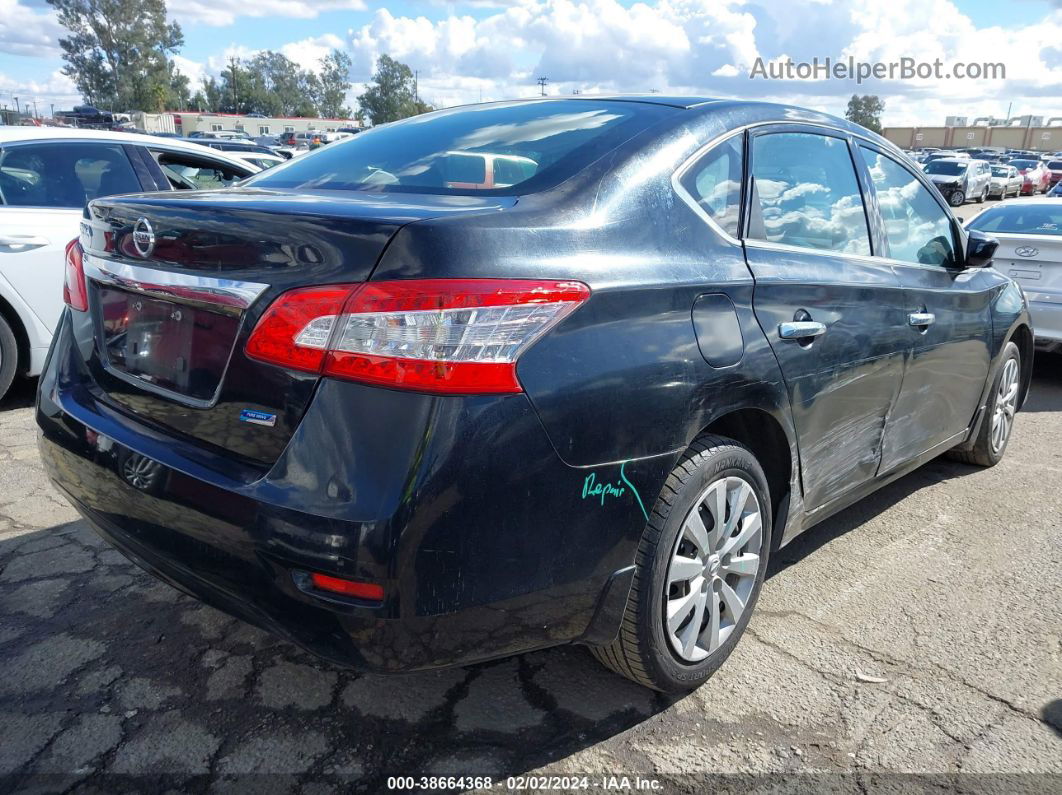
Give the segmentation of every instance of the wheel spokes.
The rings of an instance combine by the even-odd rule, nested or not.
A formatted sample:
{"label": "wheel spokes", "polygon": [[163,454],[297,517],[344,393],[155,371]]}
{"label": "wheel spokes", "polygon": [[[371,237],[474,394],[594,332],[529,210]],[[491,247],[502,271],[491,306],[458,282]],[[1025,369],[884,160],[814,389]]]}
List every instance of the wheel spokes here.
{"label": "wheel spokes", "polygon": [[759,555],[750,553],[735,556],[721,566],[721,571],[725,574],[736,574],[740,576],[744,576],[755,575],[758,571],[760,560]]}
{"label": "wheel spokes", "polygon": [[670,585],[676,582],[683,582],[691,580],[702,575],[704,570],[704,565],[701,559],[685,557],[681,555],[674,556],[670,567],[668,583]]}
{"label": "wheel spokes", "polygon": [[732,620],[736,623],[744,611],[745,604],[734,590],[724,580],[721,584],[719,592]]}
{"label": "wheel spokes", "polygon": [[758,510],[756,513],[746,516],[742,522],[739,532],[735,536],[728,538],[719,551],[721,555],[731,554],[740,550],[758,533],[761,528],[761,518]]}

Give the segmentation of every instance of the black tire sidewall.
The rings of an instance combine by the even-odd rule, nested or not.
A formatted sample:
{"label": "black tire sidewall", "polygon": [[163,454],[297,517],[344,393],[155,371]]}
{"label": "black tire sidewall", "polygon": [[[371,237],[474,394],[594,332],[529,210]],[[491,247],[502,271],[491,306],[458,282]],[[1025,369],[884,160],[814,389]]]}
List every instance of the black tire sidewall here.
{"label": "black tire sidewall", "polygon": [[[728,445],[715,451],[700,462],[696,471],[678,491],[647,567],[647,587],[640,592],[643,602],[639,611],[640,624],[639,629],[648,672],[661,689],[673,692],[692,689],[706,680],[727,658],[740,639],[754,610],[766,572],[771,541],[771,507],[766,479],[754,456],[746,449],[737,445]],[[760,502],[763,530],[760,568],[746,608],[736,629],[719,649],[704,660],[696,664],[682,663],[674,653],[664,632],[663,619],[664,588],[671,552],[686,516],[697,499],[713,481],[728,475],[740,476],[752,485]]]}
{"label": "black tire sidewall", "polygon": [[18,363],[18,348],[16,339],[5,318],[0,315],[0,400],[5,396],[16,374]]}

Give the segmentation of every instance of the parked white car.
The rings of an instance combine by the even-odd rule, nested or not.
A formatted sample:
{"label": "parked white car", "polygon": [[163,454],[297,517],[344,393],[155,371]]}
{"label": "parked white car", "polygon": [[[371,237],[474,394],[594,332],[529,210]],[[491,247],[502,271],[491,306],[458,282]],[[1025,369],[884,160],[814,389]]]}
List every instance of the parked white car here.
{"label": "parked white car", "polygon": [[1014,166],[1000,164],[992,164],[991,169],[991,179],[988,192],[989,197],[997,197],[1005,200],[1008,196],[1018,197],[1022,191],[1023,177]]}
{"label": "parked white car", "polygon": [[0,127],[0,398],[5,394],[16,374],[38,375],[63,308],[64,257],[66,245],[78,235],[83,209],[88,200],[103,196],[150,191],[222,187],[259,171],[259,166],[195,143],[155,136],[64,128],[12,127]]}
{"label": "parked white car", "polygon": [[967,157],[950,157],[930,160],[924,166],[924,171],[950,205],[960,206],[969,199],[974,199],[979,202],[984,202],[988,195],[991,171],[987,161],[971,159]]}

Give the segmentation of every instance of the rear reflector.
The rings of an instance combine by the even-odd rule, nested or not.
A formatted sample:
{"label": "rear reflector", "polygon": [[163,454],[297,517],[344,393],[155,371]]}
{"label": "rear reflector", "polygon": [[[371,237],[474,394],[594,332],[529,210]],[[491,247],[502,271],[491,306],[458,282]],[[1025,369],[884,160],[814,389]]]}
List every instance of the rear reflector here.
{"label": "rear reflector", "polygon": [[374,601],[382,601],[384,597],[383,587],[377,584],[353,581],[318,573],[311,573],[311,582],[316,589],[351,597]]}
{"label": "rear reflector", "polygon": [[247,344],[248,356],[282,366],[388,387],[446,394],[506,393],[522,391],[516,376],[516,362],[522,352],[587,299],[591,290],[580,282],[513,280],[408,280],[297,289],[281,295],[260,320]]}
{"label": "rear reflector", "polygon": [[79,241],[76,237],[65,247],[65,268],[63,292],[63,301],[74,310],[85,312],[88,308],[87,291],[83,263],[83,253]]}

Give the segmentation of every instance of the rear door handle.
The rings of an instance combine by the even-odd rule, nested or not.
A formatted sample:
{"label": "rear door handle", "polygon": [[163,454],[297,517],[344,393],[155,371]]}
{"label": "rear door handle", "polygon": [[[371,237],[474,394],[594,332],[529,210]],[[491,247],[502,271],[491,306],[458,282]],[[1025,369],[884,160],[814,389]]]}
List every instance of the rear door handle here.
{"label": "rear door handle", "polygon": [[824,323],[813,321],[792,321],[779,324],[778,329],[779,336],[785,340],[801,340],[820,336],[826,333],[827,328]]}
{"label": "rear door handle", "polygon": [[935,314],[926,312],[918,312],[909,314],[909,326],[924,328],[927,327],[935,322]]}
{"label": "rear door handle", "polygon": [[0,247],[30,249],[46,246],[50,243],[49,239],[42,236],[23,235],[5,235],[0,237]]}

